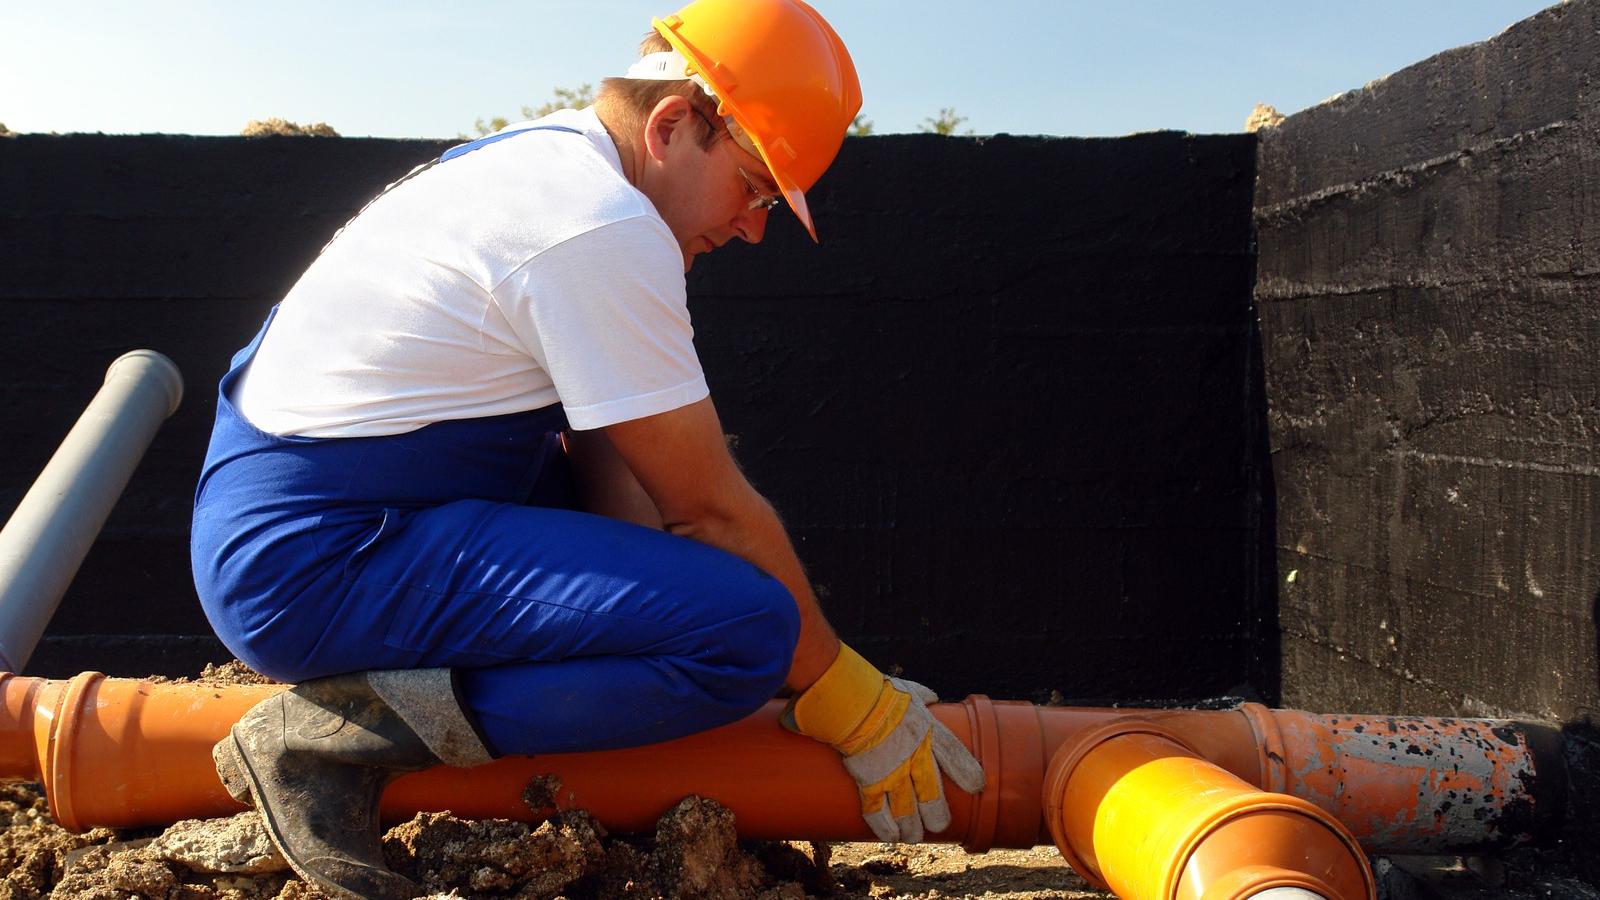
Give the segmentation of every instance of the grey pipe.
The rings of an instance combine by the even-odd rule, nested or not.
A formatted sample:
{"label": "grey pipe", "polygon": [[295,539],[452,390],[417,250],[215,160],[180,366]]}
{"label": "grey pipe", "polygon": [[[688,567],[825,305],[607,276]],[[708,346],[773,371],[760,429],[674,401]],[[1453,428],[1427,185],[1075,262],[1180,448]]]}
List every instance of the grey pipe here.
{"label": "grey pipe", "polygon": [[115,359],[106,372],[105,381],[0,532],[0,671],[17,672],[27,663],[56,608],[161,423],[176,410],[184,393],[178,368],[165,356],[152,350],[135,350]]}

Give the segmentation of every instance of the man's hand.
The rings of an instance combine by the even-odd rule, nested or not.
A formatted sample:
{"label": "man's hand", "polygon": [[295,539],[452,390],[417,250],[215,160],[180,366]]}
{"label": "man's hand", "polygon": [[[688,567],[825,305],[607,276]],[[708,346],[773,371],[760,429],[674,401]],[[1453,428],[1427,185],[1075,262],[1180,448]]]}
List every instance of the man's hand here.
{"label": "man's hand", "polygon": [[959,788],[974,794],[984,789],[986,779],[979,763],[952,732],[934,718],[925,705],[938,699],[931,690],[914,682],[887,677],[849,647],[841,644],[837,659],[814,684],[790,703],[783,716],[784,725],[835,747],[844,757],[844,766],[858,784],[864,818],[878,838],[887,842],[919,843],[927,832],[940,832],[950,825],[950,811],[942,789],[941,768]]}

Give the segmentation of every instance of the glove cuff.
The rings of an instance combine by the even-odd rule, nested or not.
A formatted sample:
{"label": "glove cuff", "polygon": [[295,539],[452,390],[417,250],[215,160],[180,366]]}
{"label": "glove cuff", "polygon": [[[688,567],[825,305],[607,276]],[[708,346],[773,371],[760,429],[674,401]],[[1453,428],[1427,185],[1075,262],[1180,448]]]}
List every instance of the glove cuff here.
{"label": "glove cuff", "polygon": [[784,718],[792,718],[796,730],[820,741],[837,745],[852,734],[874,708],[887,683],[887,677],[850,647],[841,643],[839,655],[817,681],[792,702]]}

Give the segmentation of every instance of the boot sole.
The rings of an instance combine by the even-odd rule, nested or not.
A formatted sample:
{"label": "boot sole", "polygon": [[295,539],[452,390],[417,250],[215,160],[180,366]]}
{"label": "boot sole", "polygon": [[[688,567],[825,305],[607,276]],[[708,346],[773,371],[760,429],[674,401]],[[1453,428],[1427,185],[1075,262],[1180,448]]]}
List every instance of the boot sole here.
{"label": "boot sole", "polygon": [[235,801],[250,806],[254,805],[250,783],[243,770],[243,765],[230,732],[229,738],[213,747],[212,755],[220,781],[227,792]]}
{"label": "boot sole", "polygon": [[[259,788],[259,781],[245,756],[236,736],[230,731],[227,743],[213,751],[224,786],[236,800],[249,803]],[[255,803],[255,807],[262,821],[264,829],[272,843],[297,875],[335,900],[371,900],[366,896],[353,892],[305,867],[287,848],[274,817],[265,804]],[[220,748],[227,747],[227,760],[225,764]],[[235,793],[236,786],[240,793]]]}

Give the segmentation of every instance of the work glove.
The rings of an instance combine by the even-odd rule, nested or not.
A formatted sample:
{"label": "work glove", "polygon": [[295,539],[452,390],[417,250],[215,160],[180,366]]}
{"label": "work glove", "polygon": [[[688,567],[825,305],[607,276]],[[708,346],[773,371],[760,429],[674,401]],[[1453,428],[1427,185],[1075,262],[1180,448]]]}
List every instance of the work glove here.
{"label": "work glove", "polygon": [[942,789],[941,770],[961,789],[974,794],[985,788],[985,778],[980,764],[948,728],[933,718],[926,704],[938,701],[935,693],[920,684],[884,675],[848,646],[842,645],[839,656],[812,686],[790,702],[780,719],[786,727],[834,746],[843,756],[844,766],[858,784],[863,818],[880,841],[919,843],[927,832],[940,832],[950,825],[950,811]]}

